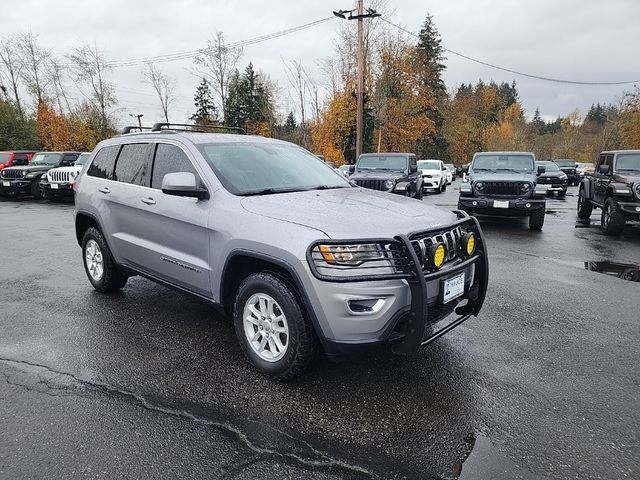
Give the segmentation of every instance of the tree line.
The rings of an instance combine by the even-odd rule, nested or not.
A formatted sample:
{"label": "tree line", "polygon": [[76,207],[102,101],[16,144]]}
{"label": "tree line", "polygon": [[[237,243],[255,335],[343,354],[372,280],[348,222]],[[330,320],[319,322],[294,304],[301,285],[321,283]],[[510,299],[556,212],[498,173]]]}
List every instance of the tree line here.
{"label": "tree line", "polygon": [[[365,23],[365,96],[364,151],[409,151],[423,158],[436,158],[460,164],[467,162],[477,150],[532,150],[540,159],[571,158],[582,161],[592,161],[600,150],[615,148],[640,148],[640,89],[621,92],[621,100],[616,105],[595,103],[584,115],[577,111],[547,122],[537,110],[530,120],[523,111],[516,83],[476,81],[447,90],[443,80],[446,64],[440,36],[432,18],[428,14],[416,39],[406,37],[376,19]],[[332,56],[310,67],[300,60],[282,60],[287,82],[284,89],[250,61],[242,64],[243,50],[228,46],[224,34],[218,31],[196,55],[190,70],[201,79],[195,88],[192,121],[199,124],[221,124],[244,128],[247,132],[293,141],[339,164],[355,161],[356,70],[355,29],[341,25]],[[0,39],[0,149],[34,148],[91,150],[97,142],[115,135],[118,129],[116,87],[112,79],[114,63],[109,63],[97,45],[83,44],[60,58],[40,45],[36,36],[30,33]],[[175,80],[151,62],[140,66],[139,81],[153,91],[165,121],[169,121],[175,101]]]}

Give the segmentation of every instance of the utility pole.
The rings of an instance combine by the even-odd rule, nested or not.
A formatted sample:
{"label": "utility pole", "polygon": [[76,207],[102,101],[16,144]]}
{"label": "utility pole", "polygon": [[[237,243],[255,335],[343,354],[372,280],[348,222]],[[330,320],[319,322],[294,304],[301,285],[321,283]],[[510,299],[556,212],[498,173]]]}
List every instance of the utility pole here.
{"label": "utility pole", "polygon": [[[333,14],[340,18],[350,20],[357,20],[357,89],[356,93],[357,103],[356,130],[356,160],[362,154],[363,148],[364,112],[364,78],[365,74],[364,55],[364,30],[363,19],[378,17],[381,15],[372,9],[368,8],[366,13],[364,13],[363,0],[356,0],[356,9],[352,10],[344,10],[334,11]],[[349,16],[344,16],[347,12]]]}
{"label": "utility pole", "polygon": [[128,115],[134,118],[137,118],[138,124],[140,129],[142,129],[141,120],[141,118],[145,115],[141,114],[130,114]]}

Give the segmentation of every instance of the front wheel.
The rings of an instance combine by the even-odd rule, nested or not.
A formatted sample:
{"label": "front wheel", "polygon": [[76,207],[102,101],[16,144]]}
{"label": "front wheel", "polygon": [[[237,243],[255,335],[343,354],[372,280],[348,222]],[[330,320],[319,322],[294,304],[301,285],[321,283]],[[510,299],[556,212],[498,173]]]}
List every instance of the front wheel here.
{"label": "front wheel", "polygon": [[618,208],[617,202],[614,198],[610,197],[606,201],[603,207],[601,217],[601,223],[603,230],[606,235],[620,235],[624,228],[626,221],[625,215],[621,213]]}
{"label": "front wheel", "polygon": [[422,186],[416,190],[414,197],[415,198],[419,200],[422,200],[423,198],[423,190]]}
{"label": "front wheel", "polygon": [[540,231],[544,225],[545,213],[545,208],[540,209],[535,211],[530,215],[529,220],[529,229],[531,230]]}
{"label": "front wheel", "polygon": [[558,192],[558,197],[560,198],[564,198],[566,196],[567,190],[566,188],[562,190],[563,191]]}
{"label": "front wheel", "polygon": [[260,272],[248,276],[239,286],[234,302],[233,315],[236,333],[243,353],[261,373],[278,380],[291,380],[301,375],[309,366],[315,355],[317,347],[317,340],[309,319],[304,307],[291,287],[277,276],[267,272]]}
{"label": "front wheel", "polygon": [[41,199],[42,197],[42,193],[40,189],[40,187],[39,180],[35,180],[31,182],[30,188],[30,192],[34,199]]}
{"label": "front wheel", "polygon": [[578,198],[577,209],[577,214],[579,218],[584,220],[589,219],[591,215],[593,210],[593,206],[591,203],[586,197],[584,189],[580,189]]}

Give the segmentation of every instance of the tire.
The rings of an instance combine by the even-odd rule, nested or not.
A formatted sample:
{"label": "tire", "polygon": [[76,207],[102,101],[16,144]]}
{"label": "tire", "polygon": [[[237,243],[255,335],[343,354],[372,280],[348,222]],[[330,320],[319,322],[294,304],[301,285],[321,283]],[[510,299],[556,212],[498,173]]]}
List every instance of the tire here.
{"label": "tire", "polygon": [[565,187],[565,189],[559,192],[558,191],[558,196],[559,198],[563,198],[565,197],[567,193],[567,189]]}
{"label": "tire", "polygon": [[441,193],[442,192],[446,192],[447,188],[447,183],[445,182],[442,187]]}
{"label": "tire", "polygon": [[584,189],[580,189],[578,198],[577,209],[577,214],[578,218],[585,220],[590,218],[593,210],[593,206],[589,200],[585,198]]}
{"label": "tire", "polygon": [[414,198],[419,199],[417,200],[422,200],[423,198],[423,189],[421,186],[416,192],[414,196]]}
{"label": "tire", "polygon": [[30,187],[30,192],[34,199],[42,199],[42,193],[40,189],[39,180],[40,179],[36,180],[32,180]]}
{"label": "tire", "polygon": [[[93,287],[98,291],[102,293],[113,293],[118,291],[126,284],[128,277],[119,270],[115,262],[107,244],[101,232],[94,227],[90,227],[84,234],[82,244],[82,250],[83,264],[88,278]],[[93,268],[100,265],[100,260],[102,263],[102,272],[101,274]],[[94,261],[90,260],[89,255]]]}
{"label": "tire", "polygon": [[603,231],[606,235],[620,235],[624,229],[626,221],[625,215],[621,213],[618,208],[617,201],[612,197],[608,197],[602,209],[601,219],[601,223]]}
{"label": "tire", "polygon": [[542,230],[544,224],[545,214],[545,208],[540,209],[535,211],[530,215],[529,220],[529,229],[531,230],[538,231]]}
{"label": "tire", "polygon": [[[300,376],[308,368],[315,356],[318,342],[306,311],[293,288],[274,274],[266,272],[251,274],[241,283],[236,294],[233,307],[233,316],[236,333],[241,348],[244,354],[261,373],[271,378],[282,381],[291,380]],[[266,302],[269,298],[273,301],[271,310],[276,317],[284,319],[277,323],[268,322],[268,310]],[[257,313],[267,315],[261,319],[250,310],[250,305]],[[286,328],[287,334],[280,330],[274,330],[274,324],[279,329]],[[276,336],[284,349],[281,350],[275,340]],[[261,323],[246,321],[247,316]],[[249,339],[257,337],[253,342]]]}

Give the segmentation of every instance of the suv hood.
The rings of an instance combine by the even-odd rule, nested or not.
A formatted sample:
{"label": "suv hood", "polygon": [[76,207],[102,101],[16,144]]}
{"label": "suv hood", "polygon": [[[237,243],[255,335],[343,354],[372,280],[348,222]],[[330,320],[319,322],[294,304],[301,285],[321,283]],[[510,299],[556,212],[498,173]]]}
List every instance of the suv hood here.
{"label": "suv hood", "polygon": [[340,239],[377,238],[383,237],[390,238],[399,234],[406,234],[448,224],[458,220],[453,212],[428,205],[418,200],[402,196],[360,188],[341,188],[332,190],[319,190],[246,197],[241,200],[241,204],[247,211],[263,216],[298,224],[321,231],[331,238]]}
{"label": "suv hood", "polygon": [[391,180],[395,179],[400,178],[406,175],[405,172],[399,171],[394,171],[378,170],[376,171],[361,171],[359,172],[357,171],[349,177],[352,180],[356,179],[385,180]]}

